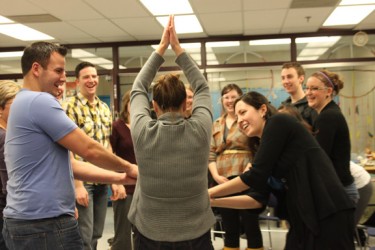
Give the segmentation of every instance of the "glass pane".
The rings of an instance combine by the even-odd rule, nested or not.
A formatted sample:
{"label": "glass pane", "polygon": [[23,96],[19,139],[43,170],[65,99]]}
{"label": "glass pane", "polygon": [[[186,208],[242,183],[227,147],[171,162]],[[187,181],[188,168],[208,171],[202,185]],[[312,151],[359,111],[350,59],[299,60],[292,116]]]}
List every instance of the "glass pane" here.
{"label": "glass pane", "polygon": [[275,61],[290,61],[290,42],[287,44],[272,44],[264,45],[260,44],[250,45],[250,41],[239,41],[241,42],[233,43],[230,47],[229,45],[223,46],[216,46],[215,43],[206,43],[207,59],[207,65],[227,64],[250,63],[268,62]]}
{"label": "glass pane", "polygon": [[[138,46],[124,47],[119,47],[120,63],[121,65],[127,68],[141,68],[158,45],[157,44],[153,45]],[[201,43],[182,43],[181,45],[193,58],[199,64],[201,59],[200,52]],[[164,55],[165,63],[161,66],[176,66],[175,59],[176,59],[175,54],[171,48],[169,47],[166,51]]]}
{"label": "glass pane", "polygon": [[0,52],[0,74],[18,74],[22,73],[21,64],[21,57],[23,53],[23,51],[13,51],[11,52]]}
{"label": "glass pane", "polygon": [[375,35],[364,35],[366,37],[356,38],[360,36],[355,35],[353,36],[330,36],[314,37],[296,38],[297,50],[297,61],[307,60],[343,59],[348,58],[358,58],[373,57],[375,50]]}
{"label": "glass pane", "polygon": [[77,64],[83,61],[87,61],[92,63],[96,66],[97,70],[109,70],[113,69],[112,50],[111,46],[104,48],[94,48],[74,49],[70,49],[66,57],[66,71],[74,71]]}
{"label": "glass pane", "polygon": [[[375,128],[375,121],[373,118],[375,115],[375,77],[374,73],[375,69],[375,65],[369,62],[355,63],[329,63],[305,65],[306,80],[313,73],[324,68],[339,74],[344,83],[344,87],[339,93],[335,100],[339,105],[348,123],[351,135],[351,144],[353,153],[363,155],[366,148],[375,148],[375,140],[373,139]],[[221,89],[226,85],[230,83],[236,83],[244,92],[251,91],[256,91],[261,93],[266,96],[275,107],[278,107],[288,96],[281,83],[281,66],[279,67],[265,67],[242,69],[211,70],[207,73],[212,99],[213,114],[215,119],[219,117],[221,113]]]}

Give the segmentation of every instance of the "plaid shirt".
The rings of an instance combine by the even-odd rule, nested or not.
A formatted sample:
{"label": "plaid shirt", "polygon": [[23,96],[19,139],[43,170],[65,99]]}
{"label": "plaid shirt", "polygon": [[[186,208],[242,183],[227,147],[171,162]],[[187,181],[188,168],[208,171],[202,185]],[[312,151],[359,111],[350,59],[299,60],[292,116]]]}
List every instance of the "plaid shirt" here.
{"label": "plaid shirt", "polygon": [[248,140],[247,136],[241,133],[239,129],[236,120],[230,129],[228,129],[226,138],[224,138],[225,129],[226,125],[226,115],[220,117],[213,123],[211,144],[210,151],[209,162],[216,162],[218,173],[220,175],[226,177],[236,176],[241,174],[248,163],[252,161],[252,156],[248,146]]}
{"label": "plaid shirt", "polygon": [[[73,120],[88,136],[102,144],[104,147],[108,148],[110,144],[109,137],[111,135],[112,123],[112,116],[109,107],[102,101],[96,96],[93,104],[90,104],[87,98],[86,98],[80,93],[79,93],[64,102],[63,106],[69,118]],[[76,159],[85,161],[80,156],[76,155],[75,156]]]}

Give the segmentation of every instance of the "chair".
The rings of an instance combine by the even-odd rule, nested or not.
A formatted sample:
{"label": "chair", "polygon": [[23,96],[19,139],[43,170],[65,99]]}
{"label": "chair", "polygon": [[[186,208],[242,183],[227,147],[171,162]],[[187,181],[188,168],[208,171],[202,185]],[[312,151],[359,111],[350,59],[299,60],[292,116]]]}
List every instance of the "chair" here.
{"label": "chair", "polygon": [[[364,225],[357,225],[356,231],[357,245],[358,245],[360,250],[364,250],[367,249],[371,250],[375,250],[375,246],[370,246],[370,239],[371,237],[375,237],[375,227],[368,226]],[[364,245],[360,243],[358,229],[360,230],[364,230],[366,239],[365,238],[365,243]]]}
{"label": "chair", "polygon": [[218,237],[221,237],[224,241],[225,236],[225,232],[222,223],[222,218],[220,214],[217,213],[215,214],[216,222],[211,232],[213,235],[213,239],[214,241],[219,233],[220,236]]}
{"label": "chair", "polygon": [[279,226],[281,221],[279,217],[273,215],[273,208],[275,208],[277,204],[277,201],[275,197],[271,194],[266,208],[265,213],[259,215],[259,220],[263,220],[267,222],[267,228],[269,240],[269,243],[270,245],[268,249],[271,250],[272,248],[272,236],[271,232],[275,230],[272,230],[270,224],[272,221],[277,223],[275,224],[278,226]]}

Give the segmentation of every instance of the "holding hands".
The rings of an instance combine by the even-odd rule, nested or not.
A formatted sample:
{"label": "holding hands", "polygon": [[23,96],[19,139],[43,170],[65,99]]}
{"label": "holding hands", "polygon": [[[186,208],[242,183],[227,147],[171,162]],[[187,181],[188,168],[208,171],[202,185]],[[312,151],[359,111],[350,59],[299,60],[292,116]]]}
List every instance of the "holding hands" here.
{"label": "holding hands", "polygon": [[178,56],[185,51],[180,47],[180,45],[178,37],[176,33],[174,22],[174,16],[170,14],[168,23],[164,29],[161,40],[159,46],[156,50],[156,52],[162,56],[163,56],[165,52],[169,45],[171,45],[173,51],[175,52],[176,56]]}

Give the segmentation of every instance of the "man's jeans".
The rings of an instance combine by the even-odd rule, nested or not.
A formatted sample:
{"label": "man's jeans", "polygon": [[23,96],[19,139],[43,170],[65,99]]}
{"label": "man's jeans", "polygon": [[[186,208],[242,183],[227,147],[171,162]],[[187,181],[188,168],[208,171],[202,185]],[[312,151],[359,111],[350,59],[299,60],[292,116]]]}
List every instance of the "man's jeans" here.
{"label": "man's jeans", "polygon": [[65,249],[74,250],[83,250],[83,243],[79,232],[77,220],[73,216],[67,215],[63,215],[55,218],[31,220],[23,220],[4,218],[3,234],[7,247],[11,250],[24,250],[28,249],[47,250],[61,250]]}
{"label": "man's jeans", "polygon": [[106,213],[107,211],[108,199],[107,195],[108,191],[108,185],[104,185],[102,184],[98,185],[84,184],[89,196],[89,207],[83,207],[77,203],[77,207],[79,215],[78,222],[85,250],[97,250],[97,242],[102,236],[104,228]]}
{"label": "man's jeans", "polygon": [[[168,242],[154,241],[145,237],[135,228],[134,231],[134,250],[212,250],[214,249],[212,244],[210,231],[199,237],[195,239],[185,241],[175,242]],[[160,229],[155,229],[158,230]]]}

